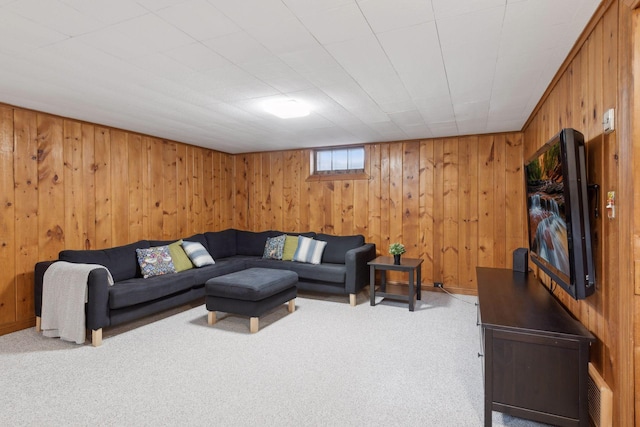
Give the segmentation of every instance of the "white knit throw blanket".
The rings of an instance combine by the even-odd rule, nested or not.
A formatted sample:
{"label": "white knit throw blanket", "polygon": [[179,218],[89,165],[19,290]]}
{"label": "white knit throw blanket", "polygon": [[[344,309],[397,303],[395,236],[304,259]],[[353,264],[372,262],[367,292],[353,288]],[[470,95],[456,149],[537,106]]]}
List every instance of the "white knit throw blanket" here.
{"label": "white knit throw blanket", "polygon": [[79,344],[84,344],[86,335],[85,304],[87,302],[88,288],[87,284],[89,273],[96,268],[104,268],[108,271],[109,284],[113,286],[113,279],[110,272],[103,266],[95,264],[82,264],[59,261],[52,264],[45,272],[43,279],[43,290],[41,314],[41,327],[45,336],[50,337],[56,337]]}

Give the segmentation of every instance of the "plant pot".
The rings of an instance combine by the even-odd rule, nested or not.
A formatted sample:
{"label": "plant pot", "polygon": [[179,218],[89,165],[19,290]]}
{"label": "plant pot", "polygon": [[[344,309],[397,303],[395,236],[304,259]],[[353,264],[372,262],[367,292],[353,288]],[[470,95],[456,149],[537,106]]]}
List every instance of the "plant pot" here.
{"label": "plant pot", "polygon": [[400,265],[401,263],[401,254],[395,254],[394,257],[394,264],[396,265]]}

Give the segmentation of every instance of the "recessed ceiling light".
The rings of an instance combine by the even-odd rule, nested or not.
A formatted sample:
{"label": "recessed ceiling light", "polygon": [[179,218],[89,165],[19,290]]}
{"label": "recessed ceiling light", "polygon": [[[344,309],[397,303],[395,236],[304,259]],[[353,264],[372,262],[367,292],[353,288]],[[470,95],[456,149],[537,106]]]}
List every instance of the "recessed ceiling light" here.
{"label": "recessed ceiling light", "polygon": [[302,117],[306,116],[310,114],[310,110],[307,106],[300,103],[294,100],[287,100],[283,101],[277,101],[271,102],[265,105],[265,110],[270,113],[276,116],[284,119],[291,118]]}

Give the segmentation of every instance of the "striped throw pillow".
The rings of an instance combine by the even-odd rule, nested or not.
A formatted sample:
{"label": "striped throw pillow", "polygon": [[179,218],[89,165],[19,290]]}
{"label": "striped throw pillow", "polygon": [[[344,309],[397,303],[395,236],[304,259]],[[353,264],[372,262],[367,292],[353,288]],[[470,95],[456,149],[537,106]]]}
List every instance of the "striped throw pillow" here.
{"label": "striped throw pillow", "polygon": [[197,242],[183,241],[182,246],[185,252],[193,264],[193,265],[197,267],[201,267],[207,265],[215,264],[214,260],[201,243]]}
{"label": "striped throw pillow", "polygon": [[298,236],[298,245],[293,257],[293,261],[315,264],[320,264],[324,250],[327,244],[327,242],[315,240],[304,236]]}

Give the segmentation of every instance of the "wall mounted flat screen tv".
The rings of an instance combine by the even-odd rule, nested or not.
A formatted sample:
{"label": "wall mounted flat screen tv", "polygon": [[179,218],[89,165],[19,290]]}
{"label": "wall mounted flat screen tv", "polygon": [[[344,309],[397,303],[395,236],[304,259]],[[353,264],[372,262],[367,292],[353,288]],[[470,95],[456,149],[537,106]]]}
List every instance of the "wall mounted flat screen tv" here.
{"label": "wall mounted flat screen tv", "polygon": [[595,291],[596,280],[593,259],[588,194],[585,148],[583,135],[574,129],[563,129],[543,146],[530,158],[525,162],[525,173],[527,204],[529,245],[530,258],[542,270],[575,299],[584,299]]}

